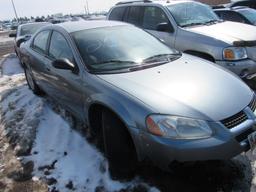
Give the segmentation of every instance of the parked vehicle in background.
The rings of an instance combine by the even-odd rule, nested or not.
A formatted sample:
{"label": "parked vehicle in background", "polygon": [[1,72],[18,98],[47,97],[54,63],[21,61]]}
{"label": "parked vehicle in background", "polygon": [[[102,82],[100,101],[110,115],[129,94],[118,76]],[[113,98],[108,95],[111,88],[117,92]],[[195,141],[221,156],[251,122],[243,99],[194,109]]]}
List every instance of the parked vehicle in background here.
{"label": "parked vehicle in background", "polygon": [[39,31],[27,42],[21,45],[22,59],[28,84],[32,91],[36,94],[44,92],[71,111],[88,126],[92,135],[97,138],[97,145],[105,154],[109,161],[109,166],[112,176],[126,176],[132,174],[136,168],[137,161],[150,160],[159,167],[168,171],[170,163],[177,160],[181,162],[203,160],[228,159],[255,146],[255,133],[252,127],[255,123],[255,115],[256,101],[255,96],[251,89],[236,76],[208,61],[173,50],[151,35],[143,30],[125,23],[110,21],[82,21],[80,22],[70,22],[44,27]]}
{"label": "parked vehicle in background", "polygon": [[11,30],[17,30],[19,23],[17,22],[13,22],[11,25]]}
{"label": "parked vehicle in background", "polygon": [[106,16],[104,15],[93,15],[89,17],[85,20],[106,20]]}
{"label": "parked vehicle in background", "polygon": [[4,22],[3,25],[2,23],[3,29],[7,30],[11,30],[11,28],[12,24],[8,22]]}
{"label": "parked vehicle in background", "polygon": [[21,43],[22,43],[30,39],[31,35],[32,35],[39,29],[44,26],[50,24],[46,22],[37,22],[35,23],[30,23],[19,25],[16,31],[11,32],[9,35],[9,37],[14,37],[14,47],[16,55],[20,58],[20,47]]}
{"label": "parked vehicle in background", "polygon": [[235,7],[233,8],[228,8],[214,9],[214,12],[222,19],[228,21],[238,22],[252,25],[256,25],[256,10],[246,7]]}
{"label": "parked vehicle in background", "polygon": [[254,0],[239,0],[235,1],[231,1],[230,3],[224,4],[214,5],[211,7],[215,9],[228,8],[244,7],[250,7],[248,8],[256,9],[256,1]]}
{"label": "parked vehicle in background", "polygon": [[110,20],[116,20],[128,22],[140,27],[162,40],[167,45],[189,54],[194,55],[213,62],[230,70],[243,78],[249,79],[254,77],[256,72],[256,28],[252,26],[233,22],[225,22],[219,19],[219,18],[210,7],[201,3],[190,1],[148,1],[140,1],[120,2],[109,11],[108,18]]}
{"label": "parked vehicle in background", "polygon": [[254,0],[240,0],[238,1],[234,1],[228,4],[227,4],[223,6],[231,8],[233,7],[244,6],[249,7],[255,9],[256,9],[256,1]]}

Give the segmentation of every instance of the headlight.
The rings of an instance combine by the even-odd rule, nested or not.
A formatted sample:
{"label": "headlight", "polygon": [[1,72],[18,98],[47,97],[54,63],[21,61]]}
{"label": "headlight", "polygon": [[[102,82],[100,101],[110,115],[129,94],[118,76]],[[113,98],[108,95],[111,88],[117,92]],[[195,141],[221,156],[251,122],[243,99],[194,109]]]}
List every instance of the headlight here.
{"label": "headlight", "polygon": [[223,51],[223,55],[224,59],[229,60],[235,60],[246,59],[247,57],[247,52],[245,48],[241,47],[227,47],[229,48],[225,48]]}
{"label": "headlight", "polygon": [[198,139],[207,138],[211,136],[212,135],[212,131],[208,124],[205,121],[188,118],[173,116],[161,115],[152,115],[147,117],[146,122],[149,133],[159,136],[171,138],[176,139]]}

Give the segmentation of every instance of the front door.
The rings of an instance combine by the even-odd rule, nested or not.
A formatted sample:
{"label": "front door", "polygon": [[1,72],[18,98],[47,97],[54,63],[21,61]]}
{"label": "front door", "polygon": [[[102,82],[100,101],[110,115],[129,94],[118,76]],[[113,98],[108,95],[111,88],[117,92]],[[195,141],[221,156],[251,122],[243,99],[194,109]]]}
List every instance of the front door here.
{"label": "front door", "polygon": [[146,6],[144,10],[144,12],[142,24],[142,28],[144,29],[162,41],[167,45],[172,48],[176,47],[175,46],[175,32],[165,32],[157,30],[158,25],[162,23],[166,23],[171,27],[169,28],[173,28],[168,18],[162,9],[158,7],[154,6]]}
{"label": "front door", "polygon": [[[73,112],[79,115],[83,115],[83,95],[81,87],[82,85],[82,77],[80,72],[79,74],[79,68],[76,63],[73,54],[71,47],[68,42],[64,35],[57,31],[53,31],[50,41],[49,46],[49,54],[46,63],[47,67],[48,65],[49,72],[51,75],[49,76],[51,84],[51,96],[55,98],[55,99],[63,104],[67,107]],[[75,71],[54,68],[52,64],[56,59],[67,59],[71,62],[77,67]]]}

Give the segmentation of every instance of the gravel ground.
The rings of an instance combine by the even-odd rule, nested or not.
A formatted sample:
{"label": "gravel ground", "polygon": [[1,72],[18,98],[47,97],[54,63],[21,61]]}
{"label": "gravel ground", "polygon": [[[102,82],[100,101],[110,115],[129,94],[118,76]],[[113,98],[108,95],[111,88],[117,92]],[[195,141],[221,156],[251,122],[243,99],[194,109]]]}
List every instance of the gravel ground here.
{"label": "gravel ground", "polygon": [[[3,76],[3,69],[1,69],[0,86],[0,99],[1,103],[0,108],[0,192],[47,191],[57,191],[57,187],[63,191],[112,191],[107,189],[107,186],[99,185],[92,189],[74,188],[81,185],[74,179],[79,176],[77,168],[68,170],[73,174],[66,179],[65,170],[60,168],[64,162],[68,162],[70,165],[73,160],[76,164],[78,156],[73,155],[73,159],[69,156],[69,152],[59,150],[47,151],[47,153],[38,146],[43,146],[44,143],[40,143],[38,128],[42,122],[37,121],[38,117],[48,120],[47,123],[54,123],[54,121],[44,115],[45,106],[46,104],[53,115],[63,123],[55,123],[56,127],[68,127],[67,136],[87,140],[75,133],[70,135],[68,133],[73,132],[71,128],[75,129],[74,125],[67,112],[47,99],[43,99],[33,96],[25,84],[23,71],[16,68],[18,64],[17,59],[13,54],[4,59],[11,65]],[[242,154],[231,160],[224,161],[204,162],[200,162],[192,164],[178,164],[173,167],[171,172],[164,172],[156,168],[147,166],[141,166],[137,172],[137,177],[128,183],[114,183],[106,175],[105,167],[99,172],[97,169],[85,168],[79,165],[81,169],[85,171],[89,170],[100,178],[99,182],[108,183],[123,188],[121,191],[135,191],[139,192],[150,191],[158,191],[157,189],[164,192],[179,191],[256,191],[256,181],[255,172],[256,164],[255,159],[256,155],[249,152],[245,154]],[[52,163],[47,163],[40,169],[37,159],[39,153],[42,157],[48,155]],[[58,148],[58,144],[49,137],[47,141]],[[93,157],[101,155],[89,148]],[[65,157],[60,156],[60,152],[71,159],[72,161],[65,161]],[[88,147],[91,145],[85,142],[78,145]],[[84,187],[92,187],[88,182]],[[94,165],[97,159],[90,160]],[[55,156],[58,157],[58,161],[53,160]],[[65,182],[64,189],[62,183],[63,179]],[[72,181],[66,182],[72,177]],[[67,142],[71,142],[70,137]]]}

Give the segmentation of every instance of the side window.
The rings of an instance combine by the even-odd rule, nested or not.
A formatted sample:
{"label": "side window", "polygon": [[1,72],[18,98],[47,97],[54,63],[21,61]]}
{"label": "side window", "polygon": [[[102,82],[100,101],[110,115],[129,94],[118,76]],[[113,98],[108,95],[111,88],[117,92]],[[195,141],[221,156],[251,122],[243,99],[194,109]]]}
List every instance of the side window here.
{"label": "side window", "polygon": [[227,12],[226,12],[222,14],[223,19],[226,20],[230,21],[239,22],[245,23],[245,21],[238,13],[231,11]]}
{"label": "side window", "polygon": [[36,50],[42,53],[46,53],[47,45],[48,40],[50,32],[48,29],[47,31],[43,31],[38,34],[36,34],[38,35],[34,38],[32,47]]}
{"label": "side window", "polygon": [[161,8],[157,7],[149,6],[150,7],[145,7],[143,19],[143,27],[144,29],[155,30],[157,29],[157,25],[161,23],[169,23],[169,21],[166,15]]}
{"label": "side window", "polygon": [[66,58],[70,60],[72,62],[74,62],[73,55],[71,49],[63,35],[58,32],[54,31],[52,34],[50,43],[49,52],[49,56],[53,59],[57,59]]}
{"label": "side window", "polygon": [[141,7],[137,6],[132,6],[129,8],[129,12],[128,15],[126,19],[126,22],[133,24],[137,26],[141,26],[141,21],[140,23],[141,19],[140,21],[141,17]]}
{"label": "side window", "polygon": [[111,12],[109,16],[109,20],[113,20],[122,21],[123,19],[123,17],[126,7],[118,7],[114,8]]}

